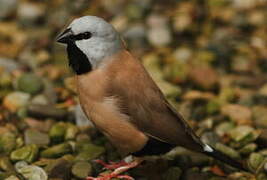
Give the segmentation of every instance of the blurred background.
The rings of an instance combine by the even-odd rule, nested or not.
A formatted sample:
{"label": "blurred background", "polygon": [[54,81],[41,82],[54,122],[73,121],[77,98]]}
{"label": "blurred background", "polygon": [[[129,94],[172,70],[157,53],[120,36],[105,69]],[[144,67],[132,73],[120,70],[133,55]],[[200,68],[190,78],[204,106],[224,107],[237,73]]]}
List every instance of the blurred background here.
{"label": "blurred background", "polygon": [[64,46],[55,43],[55,37],[63,28],[75,18],[85,15],[95,15],[104,18],[118,30],[132,53],[139,58],[168,99],[185,118],[204,141],[235,159],[244,161],[255,174],[240,173],[221,163],[204,156],[178,148],[169,153],[163,158],[131,171],[130,174],[137,179],[198,180],[250,179],[267,180],[267,35],[267,0],[261,0],[119,0],[0,0],[0,179],[15,180],[21,179],[38,180],[54,179],[61,180],[74,180],[83,179],[88,175],[96,176],[104,170],[91,160],[98,158],[108,161],[120,159],[113,148],[102,135],[97,132],[82,113],[77,99],[73,74],[69,67]]}

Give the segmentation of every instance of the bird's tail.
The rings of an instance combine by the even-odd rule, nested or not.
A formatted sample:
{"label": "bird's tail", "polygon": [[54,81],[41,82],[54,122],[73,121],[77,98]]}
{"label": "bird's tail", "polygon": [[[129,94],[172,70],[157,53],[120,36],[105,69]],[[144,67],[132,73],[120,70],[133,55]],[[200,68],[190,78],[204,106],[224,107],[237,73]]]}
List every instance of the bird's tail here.
{"label": "bird's tail", "polygon": [[236,160],[217,150],[208,145],[205,144],[204,147],[204,154],[205,154],[221,161],[231,166],[243,171],[249,171],[247,167],[242,163]]}

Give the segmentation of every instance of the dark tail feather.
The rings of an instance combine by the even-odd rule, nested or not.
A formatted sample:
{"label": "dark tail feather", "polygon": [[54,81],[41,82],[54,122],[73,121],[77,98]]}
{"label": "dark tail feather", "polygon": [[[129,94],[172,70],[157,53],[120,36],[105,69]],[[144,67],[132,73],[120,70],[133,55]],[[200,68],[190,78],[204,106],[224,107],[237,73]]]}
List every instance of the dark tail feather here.
{"label": "dark tail feather", "polygon": [[248,172],[249,171],[245,166],[245,165],[238,161],[233,159],[225,154],[207,145],[205,145],[204,152],[205,154],[221,161],[231,166],[240,170]]}

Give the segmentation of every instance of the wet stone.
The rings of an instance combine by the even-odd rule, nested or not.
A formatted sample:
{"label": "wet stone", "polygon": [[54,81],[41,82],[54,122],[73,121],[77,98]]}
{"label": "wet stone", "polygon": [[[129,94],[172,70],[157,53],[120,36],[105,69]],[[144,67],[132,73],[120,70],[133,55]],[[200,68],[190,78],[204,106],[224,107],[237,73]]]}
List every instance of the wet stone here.
{"label": "wet stone", "polygon": [[49,144],[50,140],[49,141],[49,136],[45,133],[39,132],[38,130],[32,129],[27,129],[24,134],[25,143],[26,145],[31,144],[42,145],[44,146]]}
{"label": "wet stone", "polygon": [[50,105],[32,104],[28,106],[28,112],[30,116],[40,118],[49,118],[62,119],[68,115],[68,112],[66,110],[62,109],[56,108]]}
{"label": "wet stone", "polygon": [[27,74],[24,74],[19,78],[17,83],[18,89],[24,92],[31,94],[35,94],[41,91],[43,87],[43,84],[41,79],[35,75],[30,73],[25,73]]}
{"label": "wet stone", "polygon": [[14,112],[19,109],[19,108],[24,107],[28,104],[30,97],[30,95],[26,93],[17,91],[13,92],[9,94],[4,98],[4,103],[3,101],[4,106],[10,110],[10,111]]}
{"label": "wet stone", "polygon": [[92,144],[86,143],[78,145],[77,144],[78,155],[76,156],[76,160],[85,160],[87,161],[92,160],[98,157],[105,152],[105,149],[103,147]]}
{"label": "wet stone", "polygon": [[71,179],[71,163],[69,161],[62,159],[57,159],[55,162],[50,165],[51,166],[49,170],[48,169],[48,173],[49,179],[64,180],[68,180]]}
{"label": "wet stone", "polygon": [[20,161],[15,164],[17,172],[21,174],[22,176],[28,180],[47,180],[48,178],[48,177],[45,171],[41,168],[37,166],[33,165],[26,165],[28,164],[22,161]]}
{"label": "wet stone", "polygon": [[34,144],[30,144],[32,145],[27,145],[21,148],[15,150],[11,153],[10,158],[13,161],[25,161],[30,163],[37,159],[39,148]]}
{"label": "wet stone", "polygon": [[61,157],[61,156],[72,152],[72,146],[68,143],[64,143],[62,144],[55,145],[53,146],[48,148],[41,152],[41,157],[48,158],[56,158]]}
{"label": "wet stone", "polygon": [[248,163],[249,167],[253,170],[256,170],[260,167],[264,160],[264,156],[258,153],[251,153],[249,157]]}
{"label": "wet stone", "polygon": [[92,175],[92,167],[90,163],[83,161],[79,161],[81,162],[76,162],[72,167],[72,174],[77,177],[80,178],[86,178],[88,176]]}
{"label": "wet stone", "polygon": [[0,0],[0,19],[3,19],[8,17],[12,15],[16,10],[18,4],[18,0]]}
{"label": "wet stone", "polygon": [[7,154],[11,152],[11,151],[15,149],[16,145],[16,138],[15,134],[14,134],[10,132],[5,132],[7,133],[1,134],[0,139],[0,151],[1,153],[5,153]]}
{"label": "wet stone", "polygon": [[163,176],[165,180],[175,180],[179,179],[182,173],[182,170],[178,167],[172,167],[168,169],[167,172],[165,172]]}
{"label": "wet stone", "polygon": [[53,125],[49,132],[49,137],[51,138],[52,142],[56,143],[61,142],[64,140],[67,128],[67,125],[65,123],[61,122],[58,123]]}

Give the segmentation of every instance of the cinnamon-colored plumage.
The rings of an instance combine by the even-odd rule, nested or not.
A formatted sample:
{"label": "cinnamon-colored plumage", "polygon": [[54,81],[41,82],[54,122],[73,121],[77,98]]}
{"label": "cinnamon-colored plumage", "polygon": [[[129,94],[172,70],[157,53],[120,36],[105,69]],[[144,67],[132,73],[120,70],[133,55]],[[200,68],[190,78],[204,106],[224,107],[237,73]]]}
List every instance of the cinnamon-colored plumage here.
{"label": "cinnamon-colored plumage", "polygon": [[[165,153],[175,146],[182,146],[188,149],[209,155],[239,169],[245,170],[243,165],[201,141],[178,112],[169,104],[160,90],[151,78],[139,60],[133,57],[125,48],[118,33],[112,26],[102,19],[94,16],[84,16],[73,21],[65,31],[58,37],[58,42],[67,44],[67,51],[69,60],[69,64],[75,72],[79,98],[83,109],[86,114],[100,131],[105,135],[118,150],[124,156],[131,154],[138,156],[151,155],[157,155]],[[119,168],[109,178],[113,177],[122,172]],[[132,168],[133,164],[123,168],[123,172],[128,168]]]}
{"label": "cinnamon-colored plumage", "polygon": [[202,151],[203,149],[201,142],[196,139],[194,134],[181,117],[173,109],[165,99],[163,95],[157,86],[148,74],[142,65],[137,59],[133,58],[131,54],[124,49],[113,56],[111,61],[102,68],[98,69],[87,74],[77,76],[77,84],[80,101],[84,110],[99,130],[103,132],[118,149],[124,155],[135,152],[142,149],[145,145],[149,137],[175,145],[180,145],[190,149]]}

